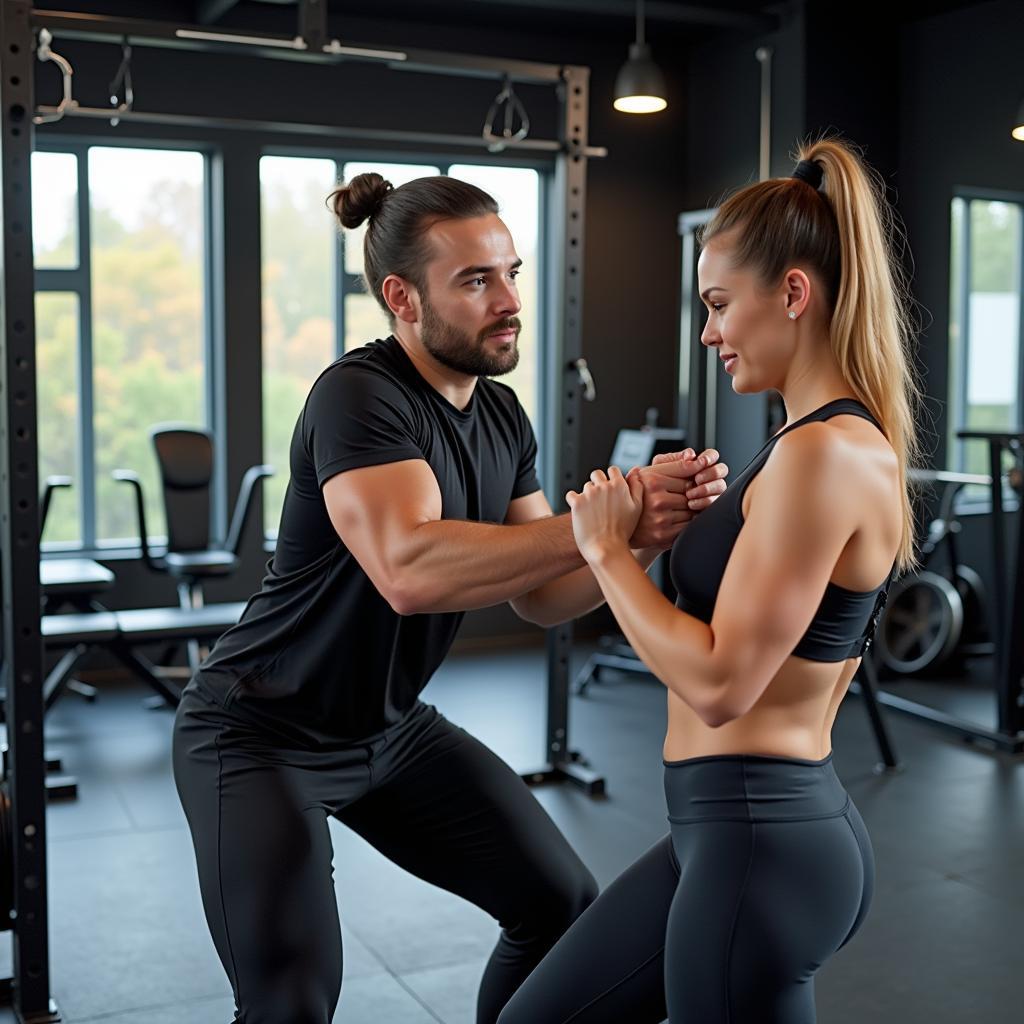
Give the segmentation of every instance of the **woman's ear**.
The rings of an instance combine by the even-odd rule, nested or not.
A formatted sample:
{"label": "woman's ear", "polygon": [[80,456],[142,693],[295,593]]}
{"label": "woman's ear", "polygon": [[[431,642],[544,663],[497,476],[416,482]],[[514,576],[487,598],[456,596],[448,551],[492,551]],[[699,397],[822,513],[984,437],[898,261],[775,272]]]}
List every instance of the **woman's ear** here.
{"label": "woman's ear", "polygon": [[784,288],[783,293],[786,313],[789,319],[795,320],[805,311],[810,300],[811,283],[807,274],[801,268],[791,268],[784,276]]}

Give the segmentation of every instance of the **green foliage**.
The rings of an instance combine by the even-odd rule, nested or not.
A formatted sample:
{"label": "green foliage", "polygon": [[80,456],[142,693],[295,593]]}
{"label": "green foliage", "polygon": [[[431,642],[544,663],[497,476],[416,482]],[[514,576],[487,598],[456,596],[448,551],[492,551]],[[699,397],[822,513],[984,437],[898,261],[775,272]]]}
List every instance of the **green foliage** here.
{"label": "green foliage", "polygon": [[996,202],[974,201],[970,203],[971,219],[971,290],[977,292],[1017,292],[1020,282],[1021,216],[1019,207],[1014,204]]}

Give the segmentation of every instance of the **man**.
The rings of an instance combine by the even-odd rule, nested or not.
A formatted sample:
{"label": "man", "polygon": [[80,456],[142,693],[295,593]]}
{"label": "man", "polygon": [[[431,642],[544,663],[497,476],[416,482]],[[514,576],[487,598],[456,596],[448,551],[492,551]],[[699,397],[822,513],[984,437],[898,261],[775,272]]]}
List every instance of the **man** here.
{"label": "man", "polygon": [[[494,916],[503,929],[481,983],[476,1020],[489,1024],[546,951],[596,896],[596,882],[516,774],[483,745],[417,698],[451,645],[464,611],[508,601],[523,618],[545,626],[576,617],[601,603],[600,590],[575,547],[569,516],[554,517],[536,479],[534,433],[512,390],[488,378],[513,370],[518,358],[518,256],[493,200],[473,186],[445,177],[419,179],[396,190],[373,174],[360,176],[334,194],[335,211],[346,228],[370,218],[365,245],[367,285],[391,320],[393,336],[350,353],[327,368],[313,385],[293,435],[288,486],[275,556],[239,624],[222,637],[185,692],[175,728],[174,774],[193,835],[207,920],[245,1024],[330,1024],[342,977],[341,939],[333,886],[327,815],[332,814],[405,869],[473,902]],[[670,543],[688,517],[724,490],[725,467],[680,458],[645,471],[647,506],[632,541],[645,567]]]}

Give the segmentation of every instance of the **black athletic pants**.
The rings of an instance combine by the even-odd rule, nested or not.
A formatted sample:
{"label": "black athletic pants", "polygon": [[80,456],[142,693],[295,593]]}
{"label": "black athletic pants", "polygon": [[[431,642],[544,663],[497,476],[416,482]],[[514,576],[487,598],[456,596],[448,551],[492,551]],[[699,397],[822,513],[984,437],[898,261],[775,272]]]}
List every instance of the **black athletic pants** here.
{"label": "black athletic pants", "polygon": [[822,963],[850,939],[865,917],[873,889],[873,855],[863,822],[835,774],[831,760],[811,761],[751,756],[726,756],[667,763],[664,777],[672,833],[624,872],[573,925],[502,1011],[498,1024],[659,1024],[667,1015],[671,1024],[812,1024],[815,1019],[813,976]]}
{"label": "black athletic pants", "polygon": [[418,703],[399,724],[371,741],[331,752],[284,749],[210,699],[194,683],[187,688],[175,719],[174,776],[192,833],[205,912],[215,944],[235,994],[238,1024],[330,1024],[339,997],[342,975],[342,944],[332,876],[332,849],[326,817],[332,814],[404,869],[483,908],[501,924],[500,938],[485,970],[478,1001],[477,1024],[494,1024],[501,1008],[564,931],[597,896],[596,882],[523,782],[502,760],[427,704]]}

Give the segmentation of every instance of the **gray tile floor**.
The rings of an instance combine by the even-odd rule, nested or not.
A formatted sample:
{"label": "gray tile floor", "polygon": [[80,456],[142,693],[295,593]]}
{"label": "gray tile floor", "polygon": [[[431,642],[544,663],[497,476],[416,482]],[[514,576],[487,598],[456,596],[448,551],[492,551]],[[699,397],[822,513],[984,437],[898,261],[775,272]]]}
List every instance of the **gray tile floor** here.
{"label": "gray tile floor", "polygon": [[[873,911],[858,938],[820,972],[817,983],[819,1018],[824,1024],[961,1024],[966,1021],[1007,1022],[1021,1020],[1020,979],[1024,970],[1024,761],[968,747],[905,718],[890,721],[906,770],[884,778],[872,772],[877,756],[860,701],[848,699],[835,729],[836,764],[871,830],[878,862],[878,887]],[[94,706],[65,695],[47,719],[47,744],[79,779],[79,800],[51,805],[49,813],[52,988],[66,1022],[228,1024],[234,1005],[203,920],[189,838],[168,769],[171,714],[144,710],[142,689],[108,683]],[[338,896],[344,930],[345,982],[336,1020],[351,1024],[472,1024],[476,982],[496,935],[496,925],[477,908],[408,876],[340,826],[332,825]],[[572,741],[607,778],[608,797],[596,801],[569,787],[546,787],[535,793],[604,885],[665,831],[659,748],[664,726],[664,694],[655,683],[611,676],[584,699],[573,698]],[[543,652],[536,648],[453,656],[424,695],[519,769],[534,767],[541,759],[544,712]],[[931,688],[970,703],[972,690],[946,683]],[[0,971],[9,968],[9,939],[0,938]],[[0,1009],[0,1024],[15,1020],[11,1011]]]}

